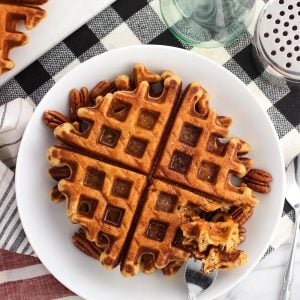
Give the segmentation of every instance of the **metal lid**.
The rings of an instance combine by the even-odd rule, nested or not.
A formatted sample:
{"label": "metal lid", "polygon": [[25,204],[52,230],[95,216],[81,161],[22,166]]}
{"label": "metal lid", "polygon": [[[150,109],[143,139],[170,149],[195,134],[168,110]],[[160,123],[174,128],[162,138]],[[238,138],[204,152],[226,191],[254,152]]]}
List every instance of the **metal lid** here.
{"label": "metal lid", "polygon": [[261,13],[256,27],[255,36],[257,57],[271,77],[280,78],[288,82],[300,84],[300,0],[270,0]]}

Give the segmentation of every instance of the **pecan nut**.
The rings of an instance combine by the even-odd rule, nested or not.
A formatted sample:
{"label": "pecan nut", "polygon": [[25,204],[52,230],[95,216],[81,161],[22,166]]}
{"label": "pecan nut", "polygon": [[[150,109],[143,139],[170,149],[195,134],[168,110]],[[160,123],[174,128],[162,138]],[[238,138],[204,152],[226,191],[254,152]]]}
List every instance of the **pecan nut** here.
{"label": "pecan nut", "polygon": [[89,98],[90,96],[90,100],[95,101],[98,96],[104,96],[108,93],[112,93],[116,90],[116,86],[114,81],[110,81],[105,80],[98,82],[93,88],[90,93]]}
{"label": "pecan nut", "polygon": [[245,208],[239,207],[233,207],[229,212],[229,214],[234,221],[234,222],[239,224],[239,226],[241,226],[246,223],[253,213],[253,208],[251,207],[243,207]]}
{"label": "pecan nut", "polygon": [[254,183],[249,181],[245,181],[246,185],[251,189],[256,192],[263,194],[266,194],[270,192],[270,188],[269,184],[264,184]]}
{"label": "pecan nut", "polygon": [[87,255],[92,257],[96,259],[99,259],[99,257],[102,251],[102,249],[98,248],[95,244],[87,239],[82,229],[79,230],[79,231],[74,234],[72,238],[73,242],[73,243],[79,250]]}
{"label": "pecan nut", "polygon": [[264,170],[260,169],[251,169],[247,174],[245,177],[245,179],[253,180],[254,181],[258,181],[262,183],[268,183],[272,182],[273,179],[271,174],[268,172]]}
{"label": "pecan nut", "polygon": [[54,129],[58,126],[64,123],[69,122],[69,118],[66,116],[56,111],[52,110],[47,110],[49,111],[45,111],[43,117],[43,121],[46,126],[52,129]]}
{"label": "pecan nut", "polygon": [[67,166],[57,167],[53,166],[55,167],[50,167],[48,171],[49,176],[53,179],[57,181],[58,181],[65,178],[69,177],[71,173],[70,170],[71,169]]}
{"label": "pecan nut", "polygon": [[273,180],[272,176],[269,172],[259,169],[251,169],[244,178],[244,182],[248,187],[257,192],[265,194],[269,192],[270,192],[270,184]]}
{"label": "pecan nut", "polygon": [[89,93],[87,88],[85,87],[83,87],[80,91],[76,89],[72,89],[70,92],[69,97],[70,117],[70,118],[72,122],[78,121],[81,119],[79,119],[77,114],[78,110],[79,109],[88,105],[89,97]]}

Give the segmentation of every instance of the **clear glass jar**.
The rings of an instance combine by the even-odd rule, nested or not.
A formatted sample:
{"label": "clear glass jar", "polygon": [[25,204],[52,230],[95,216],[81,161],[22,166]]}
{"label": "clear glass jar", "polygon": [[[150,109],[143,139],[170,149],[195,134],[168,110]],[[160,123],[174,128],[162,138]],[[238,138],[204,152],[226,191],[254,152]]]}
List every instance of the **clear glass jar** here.
{"label": "clear glass jar", "polygon": [[255,9],[255,0],[160,0],[160,4],[162,15],[166,24],[170,30],[177,38],[190,45],[208,48],[223,46],[233,41],[246,31],[253,18]]}

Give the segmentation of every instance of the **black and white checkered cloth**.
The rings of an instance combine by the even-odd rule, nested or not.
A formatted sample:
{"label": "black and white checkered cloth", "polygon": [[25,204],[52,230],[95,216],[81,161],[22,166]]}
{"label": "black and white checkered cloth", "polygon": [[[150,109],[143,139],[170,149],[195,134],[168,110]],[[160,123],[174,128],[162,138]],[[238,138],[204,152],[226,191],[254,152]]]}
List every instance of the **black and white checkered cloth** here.
{"label": "black and white checkered cloth", "polygon": [[[286,163],[300,151],[300,91],[287,87],[276,87],[267,82],[256,68],[252,56],[252,38],[254,29],[255,19],[249,28],[247,33],[228,46],[215,49],[207,49],[195,48],[181,43],[168,31],[160,13],[159,0],[119,0],[100,13],[34,62],[12,79],[0,87],[0,106],[18,97],[31,101],[37,105],[52,86],[65,74],[77,65],[94,56],[111,49],[132,45],[143,44],[162,44],[186,49],[206,56],[216,61],[240,78],[257,97],[273,122],[279,136]],[[4,225],[2,216],[8,211],[8,206],[12,205],[14,197],[11,191],[13,187],[13,174],[10,173],[6,188],[0,186],[0,232],[5,230],[6,241],[2,239],[0,233],[0,246],[13,251],[31,254],[32,249],[25,243],[26,237],[21,229],[17,234],[13,231],[17,227],[18,217],[16,210],[13,217],[7,218]],[[279,245],[286,239],[292,226],[293,213],[287,201],[285,204],[281,227],[283,232],[278,233],[268,251]],[[257,10],[256,17],[264,4],[264,0],[257,0]],[[8,245],[22,245],[22,249],[18,247],[7,246]],[[13,242],[19,238],[19,243]]]}

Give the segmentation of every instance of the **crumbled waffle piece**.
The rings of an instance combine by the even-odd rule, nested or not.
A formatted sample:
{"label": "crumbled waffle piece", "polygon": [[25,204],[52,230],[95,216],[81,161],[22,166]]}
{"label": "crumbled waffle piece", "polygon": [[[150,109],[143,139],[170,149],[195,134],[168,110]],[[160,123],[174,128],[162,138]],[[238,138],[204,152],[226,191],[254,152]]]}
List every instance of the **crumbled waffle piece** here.
{"label": "crumbled waffle piece", "polygon": [[244,251],[240,250],[234,250],[233,252],[229,253],[224,252],[219,249],[215,247],[212,247],[209,251],[208,255],[202,260],[203,264],[203,269],[205,273],[208,273],[216,269],[225,270],[227,270],[239,267],[247,263],[248,257],[246,253]]}

